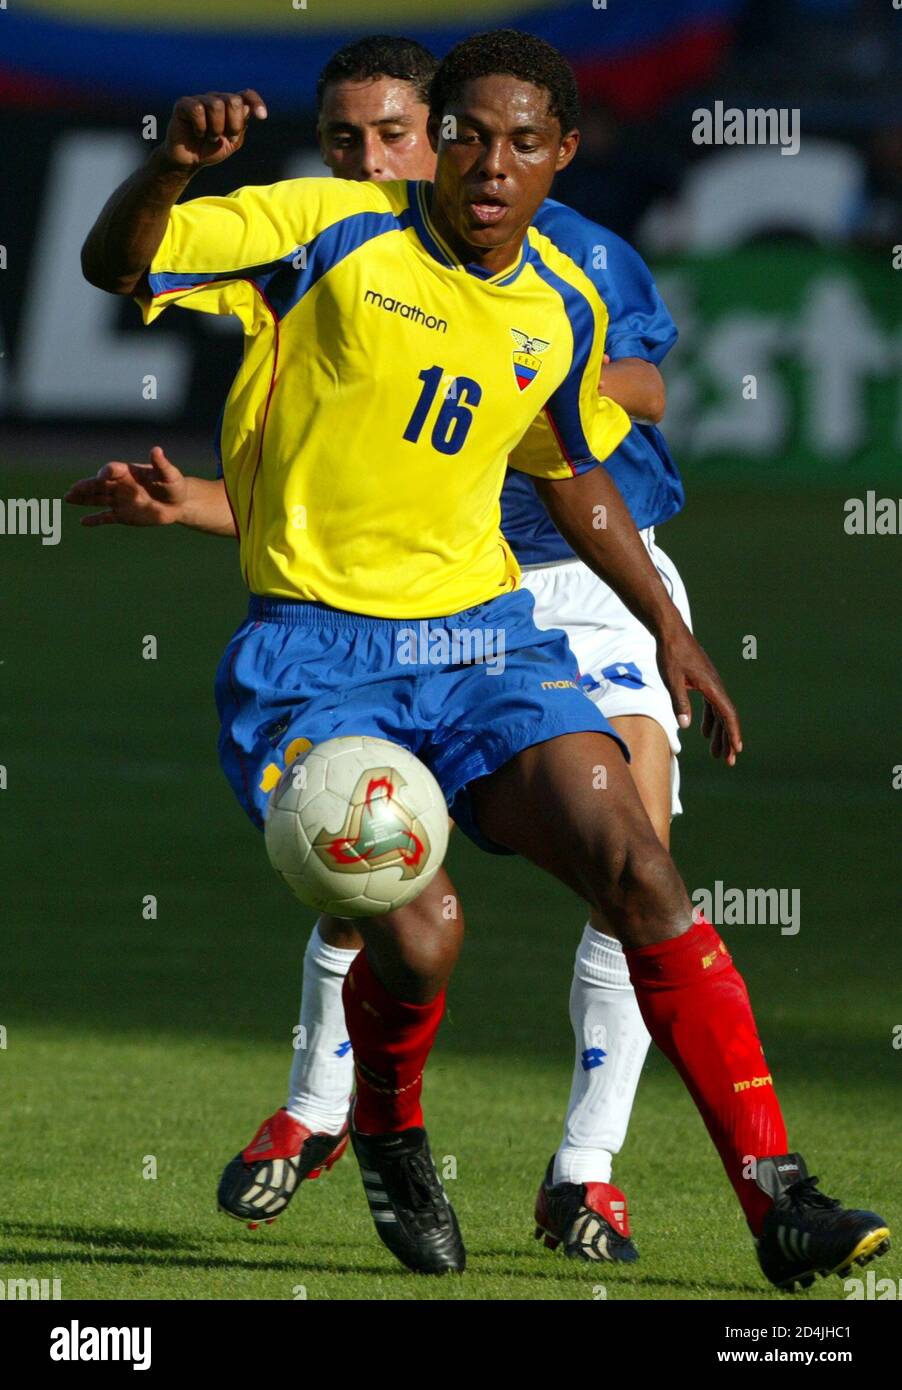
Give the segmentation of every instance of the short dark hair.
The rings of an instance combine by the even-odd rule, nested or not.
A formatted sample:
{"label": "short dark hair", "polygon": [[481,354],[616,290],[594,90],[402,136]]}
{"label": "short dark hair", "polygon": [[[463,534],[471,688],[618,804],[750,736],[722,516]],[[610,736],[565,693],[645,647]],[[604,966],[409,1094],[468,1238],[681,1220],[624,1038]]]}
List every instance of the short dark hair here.
{"label": "short dark hair", "polygon": [[316,93],[317,115],[321,112],[325,90],[328,85],[347,80],[362,80],[379,77],[391,77],[409,82],[416,90],[424,104],[428,102],[429,87],[439,63],[434,55],[420,43],[412,39],[386,35],[377,35],[358,40],[337,51],[324,66],[318,78]]}
{"label": "short dark hair", "polygon": [[531,34],[511,29],[500,29],[471,36],[454,47],[439,65],[429,91],[430,112],[440,119],[452,101],[458,97],[464,84],[476,78],[498,74],[510,75],[547,90],[549,94],[549,114],[557,117],[563,134],[575,129],[580,117],[580,101],[575,75],[570,65],[560,52],[547,42]]}

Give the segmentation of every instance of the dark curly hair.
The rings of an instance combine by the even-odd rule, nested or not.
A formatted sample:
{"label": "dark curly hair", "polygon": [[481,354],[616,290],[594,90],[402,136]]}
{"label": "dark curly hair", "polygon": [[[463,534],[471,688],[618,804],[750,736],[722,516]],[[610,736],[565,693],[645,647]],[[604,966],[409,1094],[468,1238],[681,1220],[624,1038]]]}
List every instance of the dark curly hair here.
{"label": "dark curly hair", "polygon": [[569,63],[556,48],[534,35],[511,29],[500,29],[471,36],[454,47],[439,65],[429,89],[429,103],[432,116],[442,118],[451,102],[458,98],[464,83],[477,78],[497,74],[510,75],[547,90],[549,94],[549,113],[558,119],[563,134],[573,130],[580,120],[580,101],[575,75]]}
{"label": "dark curly hair", "polygon": [[438,66],[437,59],[423,45],[409,38],[385,35],[376,35],[353,42],[336,52],[325,65],[319,75],[316,92],[317,114],[321,111],[325,89],[328,85],[345,80],[390,77],[407,81],[414,87],[424,103],[428,101],[429,88]]}

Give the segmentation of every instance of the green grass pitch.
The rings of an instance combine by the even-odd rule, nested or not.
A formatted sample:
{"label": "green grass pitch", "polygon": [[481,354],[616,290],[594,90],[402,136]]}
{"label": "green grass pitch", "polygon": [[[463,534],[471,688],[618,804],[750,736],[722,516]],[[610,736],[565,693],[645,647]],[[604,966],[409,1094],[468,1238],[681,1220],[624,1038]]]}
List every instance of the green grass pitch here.
{"label": "green grass pitch", "polygon": [[[402,1271],[376,1239],[352,1156],[300,1193],[279,1223],[252,1234],[214,1209],[219,1170],[284,1096],[303,950],[312,919],[277,882],[217,767],[214,665],[244,606],[232,544],[180,531],[83,530],[72,512],[56,548],[27,537],[2,538],[3,650],[0,654],[5,963],[0,991],[4,1124],[0,1275],[61,1279],[63,1298],[219,1299],[744,1300],[777,1298],[760,1277],[745,1227],[703,1128],[673,1071],[652,1054],[615,1178],[628,1192],[641,1262],[632,1268],[576,1266],[532,1241],[532,1197],[562,1123],[572,1059],[567,1000],[572,955],[585,913],[567,892],[522,862],[485,856],[455,835],[449,862],[467,911],[468,937],[425,1088],[426,1120],[469,1246],[466,1276],[430,1282]],[[828,1191],[899,1222],[902,1167],[898,1137],[902,956],[893,888],[898,866],[897,691],[896,540],[845,537],[841,494],[705,488],[658,538],[684,572],[700,634],[744,712],[746,751],[734,772],[710,762],[695,725],[685,738],[683,820],[675,827],[674,852],[690,889],[714,884],[801,890],[801,932],[793,937],[765,925],[725,929],[726,940],[748,981],[792,1136]],[[4,496],[56,495],[99,460],[80,452],[65,470],[22,464],[4,475]],[[819,1282],[797,1302],[844,1298],[837,1278]],[[902,1275],[894,1252],[878,1266],[880,1277]],[[158,919],[143,920],[142,899],[157,897]],[[157,637],[157,660],[142,659],[144,636]],[[757,660],[742,659],[745,636],[757,636]]]}

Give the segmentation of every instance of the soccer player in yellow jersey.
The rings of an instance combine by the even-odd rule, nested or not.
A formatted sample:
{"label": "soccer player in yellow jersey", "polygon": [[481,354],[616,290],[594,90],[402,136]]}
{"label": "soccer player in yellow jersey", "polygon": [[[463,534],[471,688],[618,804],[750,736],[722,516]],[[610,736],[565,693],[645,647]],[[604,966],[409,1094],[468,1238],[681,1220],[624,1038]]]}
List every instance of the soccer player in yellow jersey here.
{"label": "soccer player in yellow jersey", "polygon": [[[561,634],[537,629],[512,556],[498,530],[498,499],[507,458],[534,477],[560,531],[658,636],[661,671],[681,708],[687,685],[703,689],[718,709],[708,720],[733,755],[740,746],[736,718],[709,665],[670,602],[617,493],[598,464],[623,440],[629,420],[599,394],[606,311],[591,283],[555,244],[529,226],[556,173],[575,153],[576,84],[560,54],[531,37],[502,31],[460,44],[441,65],[429,97],[438,159],[435,186],[301,181],[173,206],[195,171],[241,145],[251,113],[264,114],[256,92],[178,102],[163,149],[112,197],[85,247],[85,273],[104,288],[138,297],[148,322],[171,303],[237,315],[245,327],[245,357],[225,410],[222,462],[252,605],[220,664],[218,687],[223,765],[241,802],[259,824],[265,802],[258,775],[275,748],[290,760],[300,741],[367,731],[403,743],[433,768],[457,823],[485,848],[522,853],[560,878],[602,912],[622,942],[645,1024],[686,1081],[743,1206],[766,1276],[781,1285],[883,1250],[887,1229],[874,1213],[845,1211],[817,1195],[798,1155],[792,1156],[744,986],[713,926],[693,920],[685,889],[642,809],[614,730],[577,688],[575,665]],[[433,904],[422,900],[419,921],[409,912],[369,921],[343,995],[359,1083],[351,1133],[379,1236],[409,1268],[436,1273],[463,1269],[465,1256],[455,1216],[434,1171],[419,1108],[420,1078],[440,1017],[461,923],[439,926]],[[504,637],[505,669],[432,661],[432,638],[461,629]],[[419,660],[399,656],[413,619],[426,631]],[[609,511],[606,532],[590,525],[597,504]],[[603,797],[592,773],[607,769]]]}
{"label": "soccer player in yellow jersey", "polygon": [[[569,1010],[577,1047],[564,1132],[539,1196],[539,1221],[546,1241],[586,1260],[634,1261],[626,1195],[612,1183],[612,1159],[622,1145],[650,1038],[640,1015],[619,942],[596,919],[584,927],[574,963]],[[675,768],[678,726],[669,695],[656,670],[654,639],[601,581],[579,561],[553,527],[527,476],[509,469],[502,495],[502,526],[536,602],[536,625],[566,630],[586,688],[631,749],[630,767],[651,822],[666,846],[671,814],[680,812]],[[304,1180],[338,1161],[348,1145],[347,1120],[354,1068],[341,997],[343,980],[362,941],[353,922],[320,915],[305,950],[300,1015],[305,1047],[294,1050],[285,1105],[266,1118],[221,1175],[218,1198],[221,1209],[253,1228],[284,1210]],[[607,341],[616,360],[604,366],[602,389],[640,421],[606,463],[682,612],[688,607],[679,574],[645,529],[666,520],[680,505],[681,487],[663,438],[649,423],[663,414],[664,387],[657,365],[677,334],[644,263],[616,234],[547,199],[534,225],[553,219],[559,246],[593,279],[609,309]],[[377,34],[351,43],[331,56],[317,82],[317,130],[323,161],[336,177],[361,181],[434,178],[436,160],[427,133],[428,91],[438,61],[417,41]],[[80,505],[105,505],[84,524],[168,525],[172,522],[233,538],[237,536],[223,481],[185,476],[156,448],[148,465],[110,464],[71,488],[67,499]],[[278,768],[271,762],[260,779],[269,786]]]}

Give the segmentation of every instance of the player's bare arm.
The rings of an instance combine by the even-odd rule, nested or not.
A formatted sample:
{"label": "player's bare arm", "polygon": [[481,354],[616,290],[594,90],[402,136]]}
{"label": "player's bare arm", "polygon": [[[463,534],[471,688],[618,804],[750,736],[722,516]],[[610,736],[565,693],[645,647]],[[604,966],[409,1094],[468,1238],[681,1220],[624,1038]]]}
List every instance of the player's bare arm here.
{"label": "player's bare arm", "polygon": [[78,480],[65,495],[65,500],[73,505],[103,509],[82,518],[82,525],[90,527],[118,524],[138,527],[167,525],[175,523],[211,534],[235,538],[237,532],[223,481],[186,476],[168,459],[161,447],[152,448],[147,464],[112,461],[103,466],[94,477]]}
{"label": "player's bare arm", "polygon": [[251,88],[240,93],[214,92],[180,98],[175,104],[163,144],[154,150],[147,162],[112,194],[91,230],[82,248],[82,269],[86,279],[97,287],[120,296],[140,292],[142,281],[166,231],[171,210],[196,173],[203,168],[219,164],[242,147],[251,118],[266,119],[267,111],[261,96]]}
{"label": "player's bare arm", "polygon": [[687,727],[692,717],[688,689],[698,689],[705,699],[702,734],[710,740],[712,756],[725,758],[732,767],[742,747],[741,730],[737,713],[716,670],[675,607],[637,531],[617,487],[603,467],[596,467],[574,478],[559,481],[533,480],[558,529],[587,566],[608,584],[628,608],[657,637],[659,669],[671,695],[680,726]]}
{"label": "player's bare arm", "polygon": [[616,401],[633,419],[656,424],[663,419],[666,406],[666,392],[663,378],[659,370],[653,363],[639,357],[626,357],[614,362],[606,355],[604,368],[599,386],[599,393]]}

